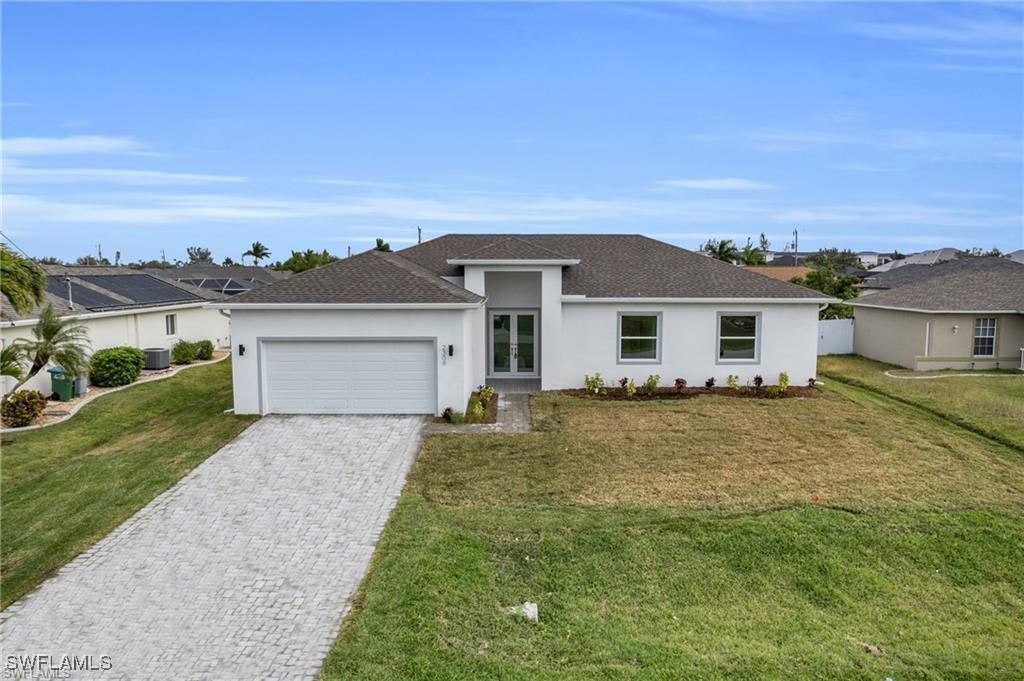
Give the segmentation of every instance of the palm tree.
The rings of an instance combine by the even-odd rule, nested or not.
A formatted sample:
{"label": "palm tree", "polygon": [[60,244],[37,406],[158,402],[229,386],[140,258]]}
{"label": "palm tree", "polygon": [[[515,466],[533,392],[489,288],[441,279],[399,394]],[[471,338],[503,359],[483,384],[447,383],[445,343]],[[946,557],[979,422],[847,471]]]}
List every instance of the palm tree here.
{"label": "palm tree", "polygon": [[31,329],[34,340],[18,339],[16,344],[30,365],[29,370],[5,396],[4,400],[37,374],[51,362],[63,367],[70,375],[78,376],[88,368],[88,351],[89,343],[87,328],[72,317],[60,318],[54,311],[52,305],[47,305],[42,311],[37,322]]}
{"label": "palm tree", "polygon": [[0,245],[0,293],[9,300],[13,308],[18,312],[23,314],[29,312],[37,305],[42,303],[45,298],[45,272],[32,261]]}
{"label": "palm tree", "polygon": [[252,243],[250,249],[242,254],[244,259],[245,256],[251,256],[257,265],[261,259],[267,258],[271,255],[271,251],[264,245],[261,242],[257,241]]}
{"label": "palm tree", "polygon": [[21,378],[23,374],[23,370],[21,365],[24,352],[22,347],[17,344],[11,344],[4,347],[0,353],[0,376],[11,377],[17,380]]}
{"label": "palm tree", "polygon": [[747,266],[755,266],[764,264],[765,260],[763,252],[753,245],[749,238],[748,241],[740,251],[738,257],[739,262]]}
{"label": "palm tree", "polygon": [[381,238],[377,237],[376,240],[375,250],[385,252],[391,252],[391,246]]}
{"label": "palm tree", "polygon": [[724,239],[722,240],[710,240],[704,244],[702,250],[713,258],[734,264],[740,257],[740,253],[732,240]]}

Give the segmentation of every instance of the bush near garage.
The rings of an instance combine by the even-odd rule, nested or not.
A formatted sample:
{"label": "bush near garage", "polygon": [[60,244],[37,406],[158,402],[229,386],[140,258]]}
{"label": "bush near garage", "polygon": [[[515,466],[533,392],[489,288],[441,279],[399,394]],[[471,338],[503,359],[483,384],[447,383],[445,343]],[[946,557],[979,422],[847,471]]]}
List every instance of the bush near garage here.
{"label": "bush near garage", "polygon": [[20,390],[9,396],[0,409],[0,415],[5,426],[14,428],[28,426],[40,416],[47,406],[47,398],[41,392],[33,390]]}
{"label": "bush near garage", "polygon": [[171,359],[174,364],[190,364],[197,359],[197,344],[189,341],[181,340],[174,345],[171,351]]}
{"label": "bush near garage", "polygon": [[135,381],[138,377],[145,364],[145,355],[143,351],[137,348],[126,346],[119,346],[98,350],[92,357],[90,361],[90,380],[94,385],[102,387],[115,387],[129,384]]}

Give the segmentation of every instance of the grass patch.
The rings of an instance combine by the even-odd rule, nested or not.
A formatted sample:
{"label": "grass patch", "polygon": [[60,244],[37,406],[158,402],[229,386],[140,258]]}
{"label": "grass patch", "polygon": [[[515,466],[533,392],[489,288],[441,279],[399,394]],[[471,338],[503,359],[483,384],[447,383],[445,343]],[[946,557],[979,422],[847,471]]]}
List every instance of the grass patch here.
{"label": "grass patch", "polygon": [[819,375],[874,390],[902,401],[921,406],[951,421],[1009,446],[1024,450],[1024,375],[1006,376],[1017,372],[979,371],[977,377],[960,377],[930,380],[895,379],[884,375],[888,369],[903,375],[926,376],[971,373],[962,371],[940,372],[908,372],[895,366],[852,355],[819,357]]}
{"label": "grass patch", "polygon": [[[1024,456],[921,411],[855,387],[837,386],[813,400],[739,400],[709,396],[670,402],[612,403],[544,393],[532,399],[535,432],[524,435],[430,435],[379,545],[368,576],[323,670],[324,679],[491,678],[568,679],[613,678],[921,678],[1020,678],[1024,673],[1018,642],[1024,635],[1024,574],[1018,569],[1024,538]],[[532,624],[504,614],[502,608],[528,600],[539,603],[540,622]]]}
{"label": "grass patch", "polygon": [[3,537],[0,546],[2,608],[7,606],[136,512],[252,423],[258,417],[223,414],[232,402],[230,360],[192,369],[165,380],[148,383],[110,394],[86,405],[69,421],[38,430],[4,436],[2,467],[2,513]]}

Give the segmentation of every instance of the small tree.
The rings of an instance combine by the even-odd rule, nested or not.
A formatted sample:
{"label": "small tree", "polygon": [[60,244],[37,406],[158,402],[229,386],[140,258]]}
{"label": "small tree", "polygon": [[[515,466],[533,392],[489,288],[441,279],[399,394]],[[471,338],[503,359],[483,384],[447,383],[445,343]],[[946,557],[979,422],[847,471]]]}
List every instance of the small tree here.
{"label": "small tree", "polygon": [[20,349],[29,365],[29,370],[7,395],[13,394],[19,387],[31,379],[52,361],[72,375],[82,375],[88,367],[88,352],[89,344],[87,328],[72,317],[60,318],[49,304],[42,310],[38,321],[31,329],[33,339],[18,339],[15,343]]}
{"label": "small tree", "polygon": [[339,258],[329,253],[325,248],[321,253],[308,248],[305,252],[292,251],[290,257],[285,261],[279,265],[278,269],[292,271],[290,272],[298,273],[336,261]]}
{"label": "small tree", "polygon": [[765,258],[763,252],[754,246],[749,238],[739,254],[739,262],[747,266],[755,266],[764,264]]}
{"label": "small tree", "polygon": [[75,265],[82,266],[110,266],[111,264],[108,259],[91,255],[84,255],[76,259]]}
{"label": "small tree", "polygon": [[213,264],[213,258],[210,249],[198,246],[191,246],[186,249],[189,264]]}
{"label": "small tree", "polygon": [[[790,282],[822,292],[832,297],[839,298],[845,301],[856,297],[859,292],[856,286],[859,282],[858,277],[851,275],[836,275],[830,267],[809,271],[804,277],[795,277]],[[853,316],[853,308],[849,305],[831,304],[819,313],[819,319],[849,318]]]}
{"label": "small tree", "polygon": [[381,238],[377,237],[376,240],[375,250],[385,252],[391,252],[391,246]]}
{"label": "small tree", "polygon": [[735,263],[740,257],[740,253],[732,240],[725,239],[721,240],[710,239],[701,246],[701,250],[716,259],[731,263]]}
{"label": "small tree", "polygon": [[11,304],[16,311],[23,314],[29,312],[37,305],[42,303],[45,298],[45,273],[37,264],[4,246],[0,246],[0,292]]}
{"label": "small tree", "polygon": [[761,231],[759,239],[759,247],[766,260],[771,245],[765,233]]}
{"label": "small tree", "polygon": [[17,344],[11,344],[4,347],[0,353],[0,376],[10,377],[16,379],[20,379],[23,374],[23,369],[22,364],[24,356],[24,350]]}
{"label": "small tree", "polygon": [[260,260],[267,258],[271,255],[271,251],[259,241],[256,241],[251,244],[251,248],[243,253],[243,260],[245,256],[249,256],[253,258],[254,263],[258,265]]}
{"label": "small tree", "polygon": [[847,249],[828,248],[826,249],[820,249],[817,253],[807,256],[806,260],[808,265],[814,268],[821,269],[826,268],[837,271],[849,268],[860,268],[861,264],[856,254]]}

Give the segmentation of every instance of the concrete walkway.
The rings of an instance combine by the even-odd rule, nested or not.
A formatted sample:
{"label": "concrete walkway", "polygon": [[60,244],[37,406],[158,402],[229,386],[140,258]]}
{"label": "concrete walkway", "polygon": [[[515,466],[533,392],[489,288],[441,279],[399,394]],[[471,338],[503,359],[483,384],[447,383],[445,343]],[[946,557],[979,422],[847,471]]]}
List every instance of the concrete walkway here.
{"label": "concrete walkway", "polygon": [[309,679],[316,675],[366,570],[380,532],[400,492],[419,443],[423,417],[373,416],[271,416],[260,420],[149,505],[0,616],[5,672],[10,668],[9,655],[50,655],[49,665],[58,666],[63,656],[91,657],[92,666],[110,668],[72,673],[71,679]]}

